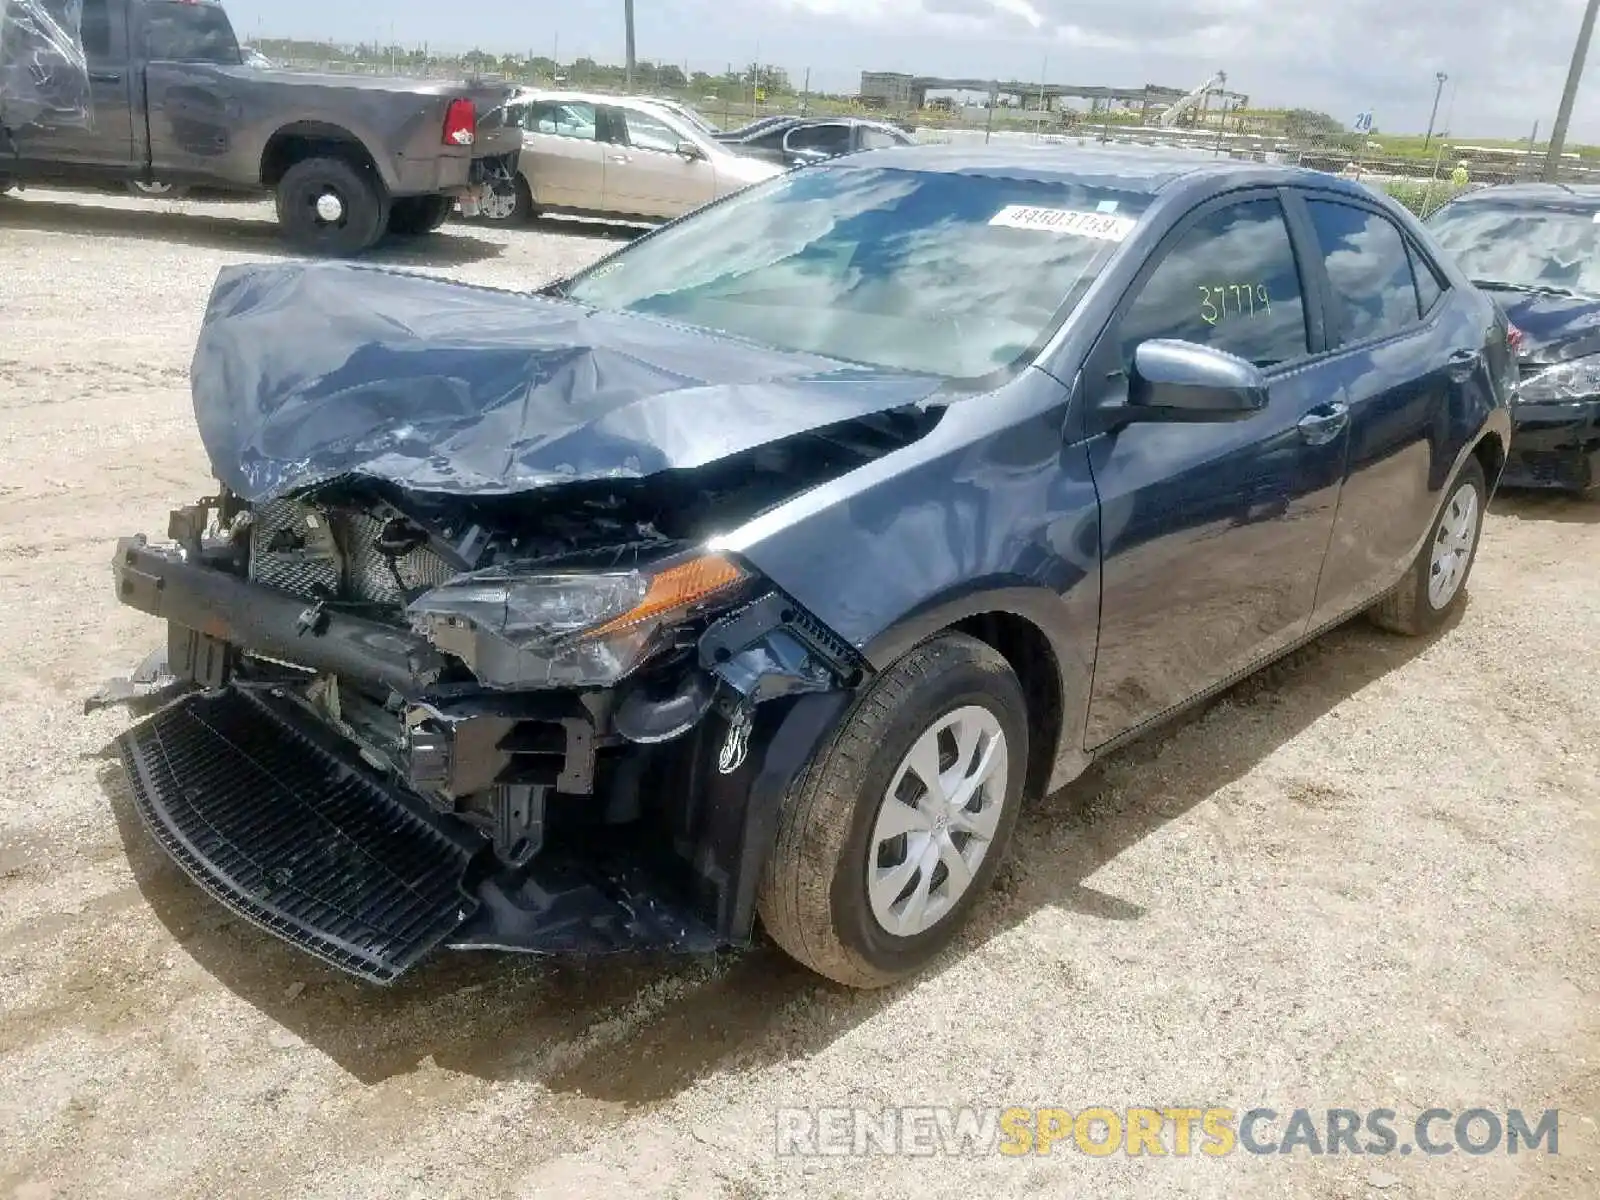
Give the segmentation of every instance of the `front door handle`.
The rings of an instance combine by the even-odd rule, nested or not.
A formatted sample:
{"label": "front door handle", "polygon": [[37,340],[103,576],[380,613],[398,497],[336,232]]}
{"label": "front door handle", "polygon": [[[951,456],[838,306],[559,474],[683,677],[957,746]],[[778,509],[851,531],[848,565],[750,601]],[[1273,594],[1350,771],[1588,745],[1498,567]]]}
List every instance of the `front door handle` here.
{"label": "front door handle", "polygon": [[627,163],[631,161],[628,155],[621,154],[608,155],[608,161],[615,163]]}
{"label": "front door handle", "polygon": [[92,82],[113,83],[120,83],[123,79],[123,73],[114,71],[90,71],[89,76]]}
{"label": "front door handle", "polygon": [[1330,443],[1343,433],[1349,424],[1349,409],[1343,402],[1332,402],[1309,411],[1296,425],[1306,445],[1321,446]]}

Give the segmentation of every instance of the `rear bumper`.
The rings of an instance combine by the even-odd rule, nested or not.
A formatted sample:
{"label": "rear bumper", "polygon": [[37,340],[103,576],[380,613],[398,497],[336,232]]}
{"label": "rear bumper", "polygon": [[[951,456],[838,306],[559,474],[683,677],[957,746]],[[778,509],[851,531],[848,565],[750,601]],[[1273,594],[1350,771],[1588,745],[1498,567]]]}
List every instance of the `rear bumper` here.
{"label": "rear bumper", "polygon": [[515,171],[520,155],[520,149],[506,152],[487,153],[477,157],[458,156],[440,157],[429,160],[406,160],[398,164],[396,182],[392,190],[395,195],[450,195],[458,197],[470,195],[501,169]]}
{"label": "rear bumper", "polygon": [[1514,428],[1502,485],[1514,488],[1549,488],[1584,491],[1600,485],[1600,398],[1557,403],[1517,405],[1513,410]]}

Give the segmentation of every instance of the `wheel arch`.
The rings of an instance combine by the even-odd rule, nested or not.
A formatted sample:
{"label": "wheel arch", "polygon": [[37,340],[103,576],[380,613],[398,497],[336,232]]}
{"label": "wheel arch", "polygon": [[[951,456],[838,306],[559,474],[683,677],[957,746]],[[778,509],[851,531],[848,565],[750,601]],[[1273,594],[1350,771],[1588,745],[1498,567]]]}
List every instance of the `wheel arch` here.
{"label": "wheel arch", "polygon": [[1030,740],[1026,795],[1042,797],[1059,778],[1058,769],[1063,759],[1071,756],[1065,739],[1075,713],[1081,721],[1092,665],[1092,646],[1078,646],[1065,639],[1060,628],[1062,597],[1040,587],[1004,587],[948,597],[920,608],[891,627],[864,649],[865,657],[880,670],[921,644],[944,633],[961,632],[987,644],[1004,658],[1021,683],[1027,703]]}
{"label": "wheel arch", "polygon": [[274,190],[289,168],[299,162],[318,157],[341,158],[361,170],[369,172],[387,188],[392,188],[392,181],[385,176],[377,160],[361,137],[341,125],[311,120],[300,120],[281,126],[266,140],[260,157],[259,172],[262,186]]}
{"label": "wheel arch", "polygon": [[1060,665],[1047,635],[1029,619],[1007,611],[991,611],[963,619],[948,629],[965,634],[987,644],[1004,658],[1020,682],[1026,700],[1029,731],[1029,751],[1024,798],[1046,795],[1054,771],[1063,724],[1063,697]]}
{"label": "wheel arch", "polygon": [[1507,461],[1507,447],[1499,432],[1489,429],[1472,447],[1472,456],[1478,460],[1483,470],[1488,494],[1493,497]]}

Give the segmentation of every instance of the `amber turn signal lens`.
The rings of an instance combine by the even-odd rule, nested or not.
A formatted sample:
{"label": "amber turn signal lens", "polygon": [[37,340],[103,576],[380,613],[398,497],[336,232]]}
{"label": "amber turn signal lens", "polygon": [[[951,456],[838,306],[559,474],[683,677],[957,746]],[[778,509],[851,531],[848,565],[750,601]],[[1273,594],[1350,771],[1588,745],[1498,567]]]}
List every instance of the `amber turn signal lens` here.
{"label": "amber turn signal lens", "polygon": [[709,555],[669,568],[652,577],[645,598],[630,611],[588,632],[588,638],[602,637],[657,618],[666,613],[684,609],[727,590],[744,581],[747,576],[741,568],[721,556]]}

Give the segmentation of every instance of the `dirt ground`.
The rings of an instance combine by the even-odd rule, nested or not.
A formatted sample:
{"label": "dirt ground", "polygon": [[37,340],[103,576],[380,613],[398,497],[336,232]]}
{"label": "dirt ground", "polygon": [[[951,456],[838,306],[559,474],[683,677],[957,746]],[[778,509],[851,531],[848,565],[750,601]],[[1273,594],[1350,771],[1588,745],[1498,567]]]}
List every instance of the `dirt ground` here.
{"label": "dirt ground", "polygon": [[[924,977],[881,994],[852,994],[812,978],[769,947],[707,961],[557,963],[447,955],[386,992],[342,978],[228,915],[181,876],[140,829],[110,746],[128,713],[81,714],[84,696],[159,643],[159,627],[113,602],[107,561],[117,535],[164,532],[166,511],[208,486],[185,378],[203,304],[218,267],[282,253],[265,207],[136,202],[33,192],[0,201],[0,980],[0,1197],[135,1196],[786,1196],[1592,1196],[1600,1193],[1600,886],[1600,502],[1501,497],[1493,507],[1463,618],[1439,640],[1415,644],[1354,624],[1026,812],[997,894],[956,950]],[[1091,1157],[1060,1146],[1049,1156],[778,1158],[774,1122],[779,1106],[966,1105],[1395,1108],[1402,1124],[1426,1108],[1563,1109],[1559,1155]],[[602,236],[454,227],[426,249],[378,254],[394,265],[497,286],[534,286],[613,245]]]}

